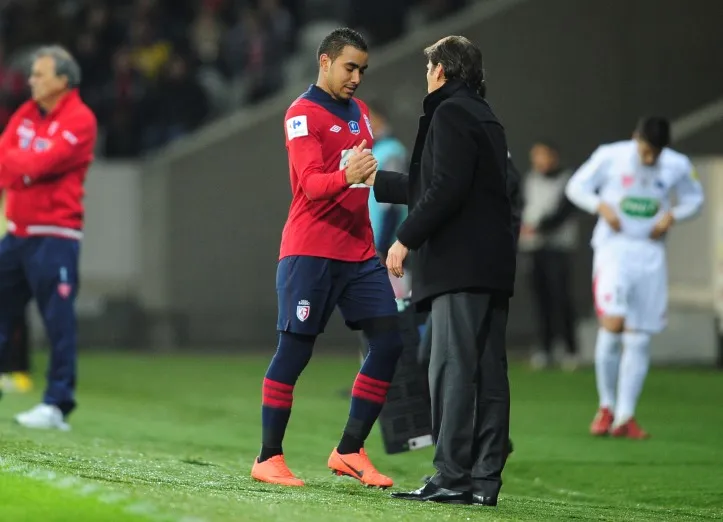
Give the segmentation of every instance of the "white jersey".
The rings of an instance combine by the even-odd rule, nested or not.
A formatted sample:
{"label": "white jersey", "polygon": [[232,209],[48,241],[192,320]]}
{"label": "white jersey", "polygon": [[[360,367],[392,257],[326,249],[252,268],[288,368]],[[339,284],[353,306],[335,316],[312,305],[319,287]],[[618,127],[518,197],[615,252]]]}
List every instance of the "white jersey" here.
{"label": "white jersey", "polygon": [[[641,163],[635,140],[630,140],[600,146],[584,164],[580,167],[567,184],[566,194],[572,203],[590,213],[595,214],[602,201],[617,211],[621,226],[620,232],[615,232],[603,218],[599,219],[593,233],[592,246],[596,249],[608,242],[614,237],[636,240],[647,240],[656,224],[666,212],[671,211],[676,222],[692,218],[701,209],[704,199],[702,187],[697,178],[694,167],[687,156],[668,148],[663,149],[655,165],[647,166]],[[677,206],[671,207],[671,196],[675,192]]]}

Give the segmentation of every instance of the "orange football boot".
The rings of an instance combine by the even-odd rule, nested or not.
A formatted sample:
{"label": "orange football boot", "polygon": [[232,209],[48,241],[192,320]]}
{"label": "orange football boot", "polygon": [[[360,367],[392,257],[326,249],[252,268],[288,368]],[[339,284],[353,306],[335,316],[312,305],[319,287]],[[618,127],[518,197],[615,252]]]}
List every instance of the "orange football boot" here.
{"label": "orange football boot", "polygon": [[276,455],[262,462],[256,459],[252,468],[251,475],[253,479],[262,482],[286,486],[305,486],[304,482],[293,475],[285,462],[284,455]]}
{"label": "orange football boot", "polygon": [[335,447],[328,460],[328,466],[334,474],[341,476],[349,476],[358,480],[362,484],[369,487],[387,488],[393,486],[392,479],[378,472],[369,459],[363,447],[358,453],[340,455]]}

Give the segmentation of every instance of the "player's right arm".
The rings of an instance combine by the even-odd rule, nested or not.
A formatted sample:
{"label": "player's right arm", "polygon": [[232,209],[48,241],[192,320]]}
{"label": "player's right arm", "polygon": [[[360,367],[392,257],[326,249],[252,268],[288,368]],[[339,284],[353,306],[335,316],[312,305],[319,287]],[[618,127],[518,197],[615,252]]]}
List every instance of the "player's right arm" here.
{"label": "player's right arm", "polygon": [[344,170],[337,170],[333,172],[326,172],[323,159],[321,137],[318,128],[310,121],[313,117],[313,110],[303,106],[295,105],[290,108],[286,115],[285,123],[287,146],[290,162],[297,174],[302,190],[309,200],[324,200],[333,198],[349,187]]}
{"label": "player's right arm", "polygon": [[565,195],[574,205],[591,214],[595,214],[599,212],[602,202],[598,192],[605,183],[607,175],[608,154],[605,146],[600,146],[589,158],[573,175],[566,185]]}
{"label": "player's right arm", "polygon": [[568,199],[577,207],[592,214],[598,214],[609,225],[611,229],[617,232],[621,230],[621,224],[620,219],[613,207],[604,202],[598,193],[606,183],[608,174],[608,166],[610,158],[610,148],[601,145],[592,155],[575,173],[569,181],[566,187],[565,193]]}
{"label": "player's right arm", "polygon": [[375,171],[377,163],[370,151],[365,149],[366,145],[366,139],[352,150],[345,164],[338,170],[326,172],[323,155],[321,134],[312,121],[312,111],[307,107],[295,105],[287,112],[286,125],[287,145],[290,161],[297,174],[302,189],[309,200],[327,200],[332,199],[352,185],[358,183],[362,183]]}

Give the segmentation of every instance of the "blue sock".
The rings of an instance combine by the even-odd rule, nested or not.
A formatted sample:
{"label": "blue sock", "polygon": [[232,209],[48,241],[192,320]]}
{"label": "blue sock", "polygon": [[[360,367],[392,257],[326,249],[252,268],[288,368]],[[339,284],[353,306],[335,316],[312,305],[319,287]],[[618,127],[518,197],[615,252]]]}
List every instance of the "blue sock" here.
{"label": "blue sock", "polygon": [[280,332],[278,347],[264,378],[262,390],[262,449],[259,458],[261,462],[276,455],[283,453],[282,444],[290,416],[293,399],[293,389],[299,377],[308,363],[312,355],[315,337],[295,334],[287,332]]}
{"label": "blue sock", "polygon": [[352,397],[349,418],[337,450],[341,454],[355,453],[359,452],[368,436],[382,409],[395,372],[397,362],[402,352],[402,340],[398,330],[372,333],[366,335],[369,345],[369,350],[362,367],[355,380],[352,390]]}

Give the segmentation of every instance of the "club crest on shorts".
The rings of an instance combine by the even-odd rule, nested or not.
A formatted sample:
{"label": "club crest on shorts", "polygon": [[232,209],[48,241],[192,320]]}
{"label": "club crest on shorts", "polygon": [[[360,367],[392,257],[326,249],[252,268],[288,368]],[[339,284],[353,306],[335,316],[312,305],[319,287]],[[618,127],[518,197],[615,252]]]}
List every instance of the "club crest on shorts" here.
{"label": "club crest on shorts", "polygon": [[57,288],[58,292],[59,295],[64,299],[66,299],[71,295],[72,291],[72,287],[69,283],[59,283]]}
{"label": "club crest on shorts", "polygon": [[306,321],[310,314],[310,302],[306,300],[302,300],[298,302],[296,311],[296,315],[298,319],[302,322]]}
{"label": "club crest on shorts", "polygon": [[72,291],[72,285],[68,281],[68,277],[67,270],[64,266],[59,270],[60,282],[57,287],[58,294],[64,299],[66,299],[71,295]]}

